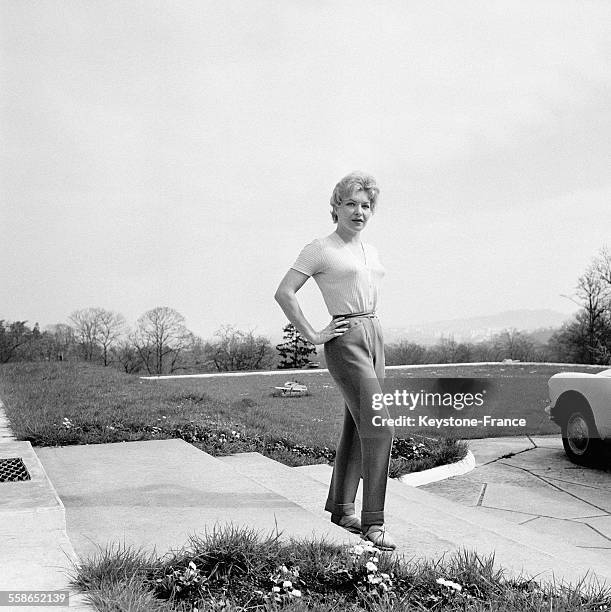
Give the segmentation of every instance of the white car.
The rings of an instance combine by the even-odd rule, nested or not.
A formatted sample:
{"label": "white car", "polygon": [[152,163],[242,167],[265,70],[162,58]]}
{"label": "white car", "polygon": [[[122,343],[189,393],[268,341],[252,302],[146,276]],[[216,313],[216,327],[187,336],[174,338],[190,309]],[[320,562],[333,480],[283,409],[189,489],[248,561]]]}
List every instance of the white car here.
{"label": "white car", "polygon": [[547,409],[551,420],[560,425],[565,452],[572,462],[582,465],[587,464],[601,456],[604,442],[611,443],[611,368],[595,374],[569,372],[559,373],[551,377],[548,382],[551,405]]}

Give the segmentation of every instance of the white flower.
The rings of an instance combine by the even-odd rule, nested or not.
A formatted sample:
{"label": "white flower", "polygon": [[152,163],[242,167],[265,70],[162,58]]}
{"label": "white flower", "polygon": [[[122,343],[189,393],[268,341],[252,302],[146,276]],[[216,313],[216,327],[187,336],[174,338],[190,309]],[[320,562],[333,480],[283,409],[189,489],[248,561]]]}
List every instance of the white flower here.
{"label": "white flower", "polygon": [[365,550],[363,546],[359,545],[355,545],[355,546],[351,548],[349,552],[355,555],[360,556],[364,551]]}
{"label": "white flower", "polygon": [[288,569],[286,566],[287,565],[283,565],[281,566],[280,567],[280,571],[284,573],[288,573],[289,570]]}
{"label": "white flower", "polygon": [[438,578],[436,581],[437,583],[454,589],[458,591],[462,591],[462,586],[456,583],[442,578]]}
{"label": "white flower", "polygon": [[272,587],[272,592],[278,593],[279,591],[280,593],[280,588],[281,587],[276,586]]}
{"label": "white flower", "polygon": [[293,589],[289,594],[292,596],[297,597],[301,597],[302,595],[301,591],[297,589]]}
{"label": "white flower", "polygon": [[198,569],[197,568],[194,562],[192,561],[189,562],[189,567],[194,570]]}
{"label": "white flower", "polygon": [[287,589],[292,588],[292,582],[288,580],[284,580],[282,584],[283,588]]}
{"label": "white flower", "polygon": [[369,572],[373,572],[377,571],[378,568],[377,567],[372,561],[368,561],[366,564],[366,567]]}

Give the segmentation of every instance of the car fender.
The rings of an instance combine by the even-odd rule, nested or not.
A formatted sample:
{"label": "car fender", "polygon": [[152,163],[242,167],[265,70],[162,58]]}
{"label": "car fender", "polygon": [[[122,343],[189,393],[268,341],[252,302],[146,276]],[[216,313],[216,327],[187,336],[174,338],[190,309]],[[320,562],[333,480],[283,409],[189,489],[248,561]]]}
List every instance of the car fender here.
{"label": "car fender", "polygon": [[548,383],[552,407],[549,414],[555,420],[560,416],[559,412],[570,402],[586,402],[593,416],[598,433],[602,439],[611,439],[611,377],[589,374],[572,372],[556,374],[549,379]]}

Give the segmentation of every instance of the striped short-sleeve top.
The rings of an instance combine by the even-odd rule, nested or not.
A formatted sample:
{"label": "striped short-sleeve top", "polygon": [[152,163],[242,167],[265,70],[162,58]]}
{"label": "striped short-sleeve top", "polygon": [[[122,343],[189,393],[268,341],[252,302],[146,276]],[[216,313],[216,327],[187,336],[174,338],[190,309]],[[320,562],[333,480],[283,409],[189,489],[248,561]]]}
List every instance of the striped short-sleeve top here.
{"label": "striped short-sleeve top", "polygon": [[376,249],[371,245],[363,243],[364,260],[356,256],[353,252],[337,233],[334,232],[328,236],[314,240],[303,248],[292,268],[314,278],[319,287],[328,310],[332,316],[336,315],[376,311],[378,303],[381,281],[384,275],[384,269],[381,263]]}

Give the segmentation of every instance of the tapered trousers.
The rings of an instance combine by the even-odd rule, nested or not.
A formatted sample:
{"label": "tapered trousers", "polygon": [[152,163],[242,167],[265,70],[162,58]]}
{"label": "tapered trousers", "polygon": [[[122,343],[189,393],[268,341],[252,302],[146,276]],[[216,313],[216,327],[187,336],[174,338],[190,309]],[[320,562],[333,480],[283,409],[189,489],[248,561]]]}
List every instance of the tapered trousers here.
{"label": "tapered trousers", "polygon": [[381,382],[384,376],[384,348],[382,332],[379,320],[375,316],[367,315],[347,319],[349,323],[348,331],[324,344],[324,350],[328,370],[341,391],[345,402],[344,421],[336,453],[334,468],[325,510],[337,515],[351,515],[355,513],[355,499],[360,479],[363,483],[361,522],[364,530],[370,525],[384,523],[384,506],[394,427],[387,425],[373,427],[372,420],[374,416],[389,417],[387,409],[373,411],[371,397],[373,393],[381,393]]}

